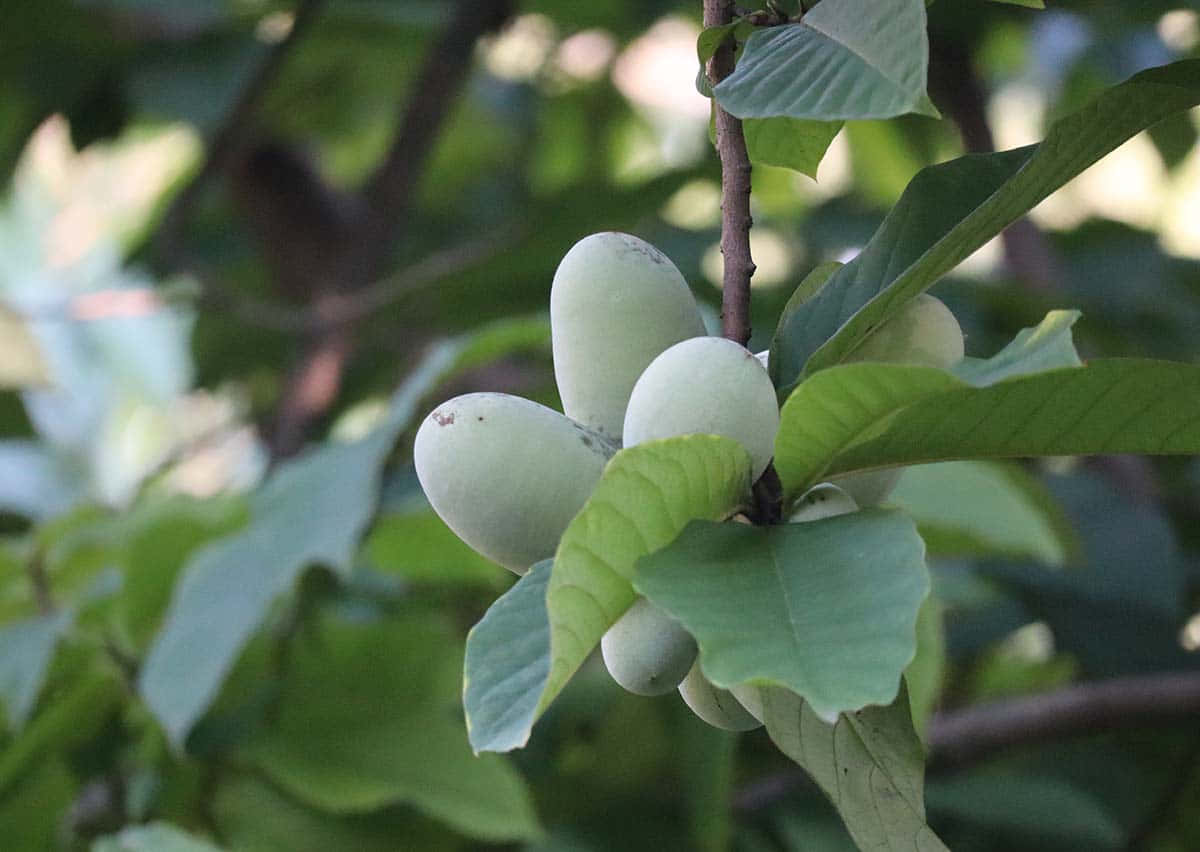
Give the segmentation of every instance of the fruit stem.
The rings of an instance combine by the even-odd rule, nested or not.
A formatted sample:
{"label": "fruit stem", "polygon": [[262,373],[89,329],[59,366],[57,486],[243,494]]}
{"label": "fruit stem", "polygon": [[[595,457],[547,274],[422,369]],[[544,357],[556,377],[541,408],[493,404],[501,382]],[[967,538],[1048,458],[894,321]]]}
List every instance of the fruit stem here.
{"label": "fruit stem", "polygon": [[[750,280],[755,270],[751,254],[749,238],[752,221],[750,210],[751,168],[744,139],[741,121],[728,113],[717,104],[714,97],[716,144],[722,167],[722,225],[721,248],[724,262],[722,308],[722,328],[724,336],[746,346],[750,337]],[[734,44],[730,38],[714,53],[706,68],[708,79],[714,86],[730,74],[734,67]],[[708,27],[724,25],[733,21],[734,5],[730,0],[703,0],[704,25]]]}

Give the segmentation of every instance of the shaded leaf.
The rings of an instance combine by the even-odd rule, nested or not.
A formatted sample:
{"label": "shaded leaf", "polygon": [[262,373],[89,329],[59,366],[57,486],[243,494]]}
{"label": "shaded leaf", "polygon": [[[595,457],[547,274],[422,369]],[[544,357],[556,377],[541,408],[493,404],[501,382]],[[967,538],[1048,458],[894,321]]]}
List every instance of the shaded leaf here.
{"label": "shaded leaf", "polygon": [[60,638],[74,620],[74,611],[63,609],[55,613],[33,617],[5,625],[0,630],[0,697],[3,701],[0,708],[6,711],[8,726],[18,732],[24,725],[33,709]]}
{"label": "shaded leaf", "polygon": [[91,852],[220,852],[220,848],[207,841],[168,823],[154,822],[144,825],[129,826],[116,834],[97,839],[91,846]]}
{"label": "shaded leaf", "polygon": [[841,129],[843,123],[805,120],[785,117],[774,117],[762,119],[744,119],[743,132],[748,154],[752,163],[788,168],[801,172],[815,180],[820,163],[833,140]]}
{"label": "shaded leaf", "polygon": [[667,547],[638,561],[635,588],[685,626],[698,642],[703,673],[716,685],[727,688],[748,682],[782,686],[802,697],[823,718],[871,704],[887,704],[895,698],[903,670],[916,654],[916,615],[930,588],[923,544],[911,521],[901,512],[872,509],[812,522],[759,527],[738,524],[693,522]]}
{"label": "shaded leaf", "polygon": [[924,753],[912,726],[907,693],[903,688],[895,701],[885,707],[872,707],[839,717],[833,725],[821,720],[804,701],[783,689],[761,689],[765,724],[771,739],[784,753],[806,770],[834,804],[859,849],[915,850],[919,852],[936,852],[947,848],[926,824],[924,801]]}
{"label": "shaded leaf", "polygon": [[957,461],[915,466],[906,471],[888,500],[913,517],[930,550],[942,556],[987,555],[1031,558],[1049,565],[1062,566],[1078,546],[1065,516],[1045,487],[1017,465],[989,462]]}
{"label": "shaded leaf", "polygon": [[496,841],[532,838],[539,833],[528,792],[520,776],[499,755],[473,756],[461,725],[451,714],[462,647],[446,624],[431,618],[411,617],[405,620],[360,624],[338,621],[330,617],[314,633],[298,640],[282,693],[279,718],[269,734],[248,748],[253,760],[277,783],[300,800],[333,813],[366,812],[397,803],[408,803],[472,836]]}

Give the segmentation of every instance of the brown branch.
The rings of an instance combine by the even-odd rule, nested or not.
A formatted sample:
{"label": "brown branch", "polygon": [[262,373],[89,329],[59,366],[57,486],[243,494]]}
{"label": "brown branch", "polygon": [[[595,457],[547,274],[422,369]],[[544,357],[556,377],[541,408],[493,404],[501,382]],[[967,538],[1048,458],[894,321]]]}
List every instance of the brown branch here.
{"label": "brown branch", "polygon": [[[930,47],[930,88],[940,105],[959,127],[964,146],[969,152],[990,152],[995,150],[994,138],[986,114],[987,93],[972,59],[972,46],[956,38],[945,37],[932,40]],[[1057,262],[1050,246],[1042,233],[1032,221],[1024,216],[1002,232],[1001,239],[1006,264],[1015,278],[1031,290],[1047,292],[1057,288]]]}
{"label": "brown branch", "polygon": [[1080,684],[1047,694],[980,705],[936,715],[930,724],[929,745],[931,755],[937,766],[958,765],[975,762],[1005,748],[1123,728],[1146,726],[1173,719],[1200,718],[1200,672],[1132,676]]}
{"label": "brown branch", "polygon": [[470,71],[475,44],[480,37],[499,29],[514,12],[515,0],[460,0],[453,18],[436,44],[431,47],[413,85],[411,97],[401,113],[394,138],[386,155],[365,186],[364,193],[372,213],[368,243],[379,251],[387,251],[400,228],[441,127]]}
{"label": "brown branch", "polygon": [[[714,97],[716,143],[722,169],[722,222],[721,249],[724,261],[722,305],[722,323],[724,336],[743,345],[748,343],[751,334],[750,311],[750,281],[755,269],[751,254],[749,237],[752,220],[750,210],[751,169],[740,120],[729,114],[717,104]],[[716,85],[734,70],[734,46],[731,40],[727,40],[710,59],[706,70],[710,83]],[[704,25],[708,27],[726,24],[733,20],[734,4],[728,0],[704,0]]]}
{"label": "brown branch", "polygon": [[[1115,730],[1154,726],[1170,721],[1200,720],[1200,672],[1178,672],[1124,677],[1079,684],[1046,694],[983,704],[936,714],[930,722],[927,740],[931,770],[959,769],[984,760],[1006,749]],[[747,813],[768,808],[812,783],[803,771],[793,770],[764,776],[743,787],[734,797],[734,808]]]}
{"label": "brown branch", "polygon": [[416,293],[426,290],[444,279],[493,257],[515,239],[520,232],[515,228],[502,228],[493,233],[434,252],[411,265],[354,292],[336,292],[323,297],[311,305],[300,307],[230,295],[223,306],[238,319],[255,327],[288,333],[312,333],[359,321]]}
{"label": "brown branch", "polygon": [[163,216],[154,238],[155,253],[163,258],[180,256],[183,229],[209,183],[233,164],[252,134],[254,116],[293,48],[318,16],[324,0],[300,0],[295,10],[292,27],[286,38],[274,45],[243,89],[207,145],[207,155],[201,167],[187,184],[172,200]]}

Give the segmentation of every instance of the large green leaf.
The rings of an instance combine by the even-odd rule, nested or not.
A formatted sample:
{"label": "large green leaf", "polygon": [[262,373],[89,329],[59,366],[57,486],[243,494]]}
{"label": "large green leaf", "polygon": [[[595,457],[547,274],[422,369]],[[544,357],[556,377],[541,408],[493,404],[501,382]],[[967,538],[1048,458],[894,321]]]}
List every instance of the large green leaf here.
{"label": "large green leaf", "polygon": [[985,388],[964,387],[919,402],[894,415],[883,434],[859,442],[833,462],[831,473],[951,459],[1130,453],[1147,454],[1200,454],[1200,365],[1136,359],[1095,360],[1083,368],[1059,370],[1004,381]]}
{"label": "large green leaf", "polygon": [[463,700],[470,743],[475,750],[501,752],[524,746],[528,739],[550,668],[550,631],[545,598],[553,560],[546,560],[534,566],[494,603],[468,634],[464,667]]}
{"label": "large green leaf", "polygon": [[1167,117],[1200,103],[1200,60],[1187,60],[1141,73],[1107,91],[1082,110],[1056,121],[1042,143],[1002,153],[969,155],[922,171],[917,175],[862,253],[831,278],[821,292],[780,324],[772,344],[771,371],[782,396],[786,396],[804,376],[838,363],[874,328],[1035,205],[1133,135]]}
{"label": "large green leaf", "polygon": [[685,626],[699,644],[701,669],[714,684],[727,688],[748,682],[782,686],[799,695],[825,719],[872,704],[888,704],[895,698],[902,673],[916,652],[916,615],[930,588],[923,543],[910,519],[899,511],[872,509],[813,522],[757,527],[734,523],[691,523],[671,545],[638,561],[635,588]]}
{"label": "large green leaf", "polygon": [[1002,556],[1033,559],[1049,565],[1060,566],[1066,563],[1077,545],[1064,513],[1040,482],[1014,463],[956,461],[917,466],[907,469],[888,501],[902,508],[915,520],[931,553],[943,556]]}
{"label": "large green leaf", "polygon": [[947,848],[926,824],[924,801],[924,755],[911,721],[908,697],[904,688],[891,704],[840,716],[833,725],[821,719],[803,700],[781,688],[760,689],[764,721],[772,741],[789,757],[805,769],[833,803],[860,850],[912,850],[916,852],[946,852]]}
{"label": "large green leaf", "polygon": [[636,599],[631,583],[636,560],[669,544],[692,519],[716,520],[730,515],[747,497],[750,486],[750,456],[732,439],[709,435],[689,435],[643,444],[620,451],[608,464],[595,491],[564,533],[557,551],[547,591],[547,604],[550,629],[551,666],[536,712],[542,712],[598,643],[606,631]]}
{"label": "large green leaf", "polygon": [[211,543],[190,558],[171,601],[163,627],[150,650],[139,677],[139,691],[174,743],[181,744],[192,726],[209,705],[245,643],[261,623],[272,603],[292,586],[305,567],[321,563],[341,573],[349,570],[360,538],[375,511],[379,488],[379,471],[400,430],[408,424],[425,392],[453,365],[461,347],[458,343],[438,346],[395,394],[384,423],[365,438],[353,443],[331,444],[281,466],[251,500],[249,525],[240,532]]}
{"label": "large green leaf", "polygon": [[765,118],[775,116],[832,121],[847,119],[886,118],[914,111],[937,115],[925,94],[928,53],[924,4],[919,0],[825,0],[805,14],[801,23],[761,29],[751,34],[733,73],[714,87],[714,95],[723,109],[740,118]]}
{"label": "large green leaf", "polygon": [[281,713],[269,733],[247,749],[252,759],[274,781],[298,799],[331,813],[364,813],[395,803],[406,802],[474,837],[496,841],[527,839],[540,833],[528,793],[520,776],[498,755],[473,756],[461,725],[448,710],[455,704],[462,646],[449,625],[439,619],[420,617],[361,624],[326,617],[316,630],[298,639],[279,705]]}

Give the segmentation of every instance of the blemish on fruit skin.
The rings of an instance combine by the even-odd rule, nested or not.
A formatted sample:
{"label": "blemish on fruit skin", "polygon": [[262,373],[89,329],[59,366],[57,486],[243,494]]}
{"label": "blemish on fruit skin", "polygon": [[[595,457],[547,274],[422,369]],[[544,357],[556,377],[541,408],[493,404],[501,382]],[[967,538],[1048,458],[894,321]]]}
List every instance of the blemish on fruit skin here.
{"label": "blemish on fruit skin", "polygon": [[441,412],[435,411],[431,416],[439,426],[445,426],[452,425],[455,421],[455,413],[443,414]]}

